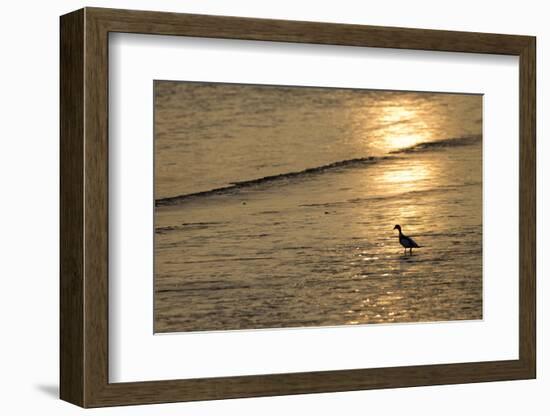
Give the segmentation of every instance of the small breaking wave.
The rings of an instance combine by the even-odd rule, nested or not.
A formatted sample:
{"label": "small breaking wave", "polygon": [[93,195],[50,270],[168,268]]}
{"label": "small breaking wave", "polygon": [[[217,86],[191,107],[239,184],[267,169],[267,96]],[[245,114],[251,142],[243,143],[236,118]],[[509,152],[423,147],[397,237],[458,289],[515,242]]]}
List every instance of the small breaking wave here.
{"label": "small breaking wave", "polygon": [[380,160],[391,158],[387,156],[385,157],[371,157],[357,158],[335,162],[325,165],[306,169],[299,171],[267,176],[260,178],[244,181],[233,182],[227,186],[210,190],[177,196],[164,198],[155,200],[155,207],[174,205],[189,199],[201,196],[207,196],[224,194],[233,192],[242,189],[258,185],[301,177],[305,177],[330,171],[375,163]]}
{"label": "small breaking wave", "polygon": [[447,148],[454,147],[458,147],[472,145],[479,143],[483,139],[479,134],[474,136],[470,136],[448,139],[446,139],[428,142],[423,142],[406,148],[395,150],[390,152],[390,154],[396,154],[413,153]]}
{"label": "small breaking wave", "polygon": [[251,187],[274,182],[306,177],[323,173],[373,164],[383,160],[394,159],[397,157],[392,155],[414,153],[454,147],[466,146],[476,144],[481,141],[481,136],[470,136],[466,137],[447,139],[420,143],[407,148],[391,151],[389,156],[374,156],[357,158],[339,161],[328,164],[310,168],[299,171],[283,173],[244,181],[233,182],[226,186],[209,190],[158,199],[155,200],[155,207],[159,207],[175,205],[194,198],[227,194]]}

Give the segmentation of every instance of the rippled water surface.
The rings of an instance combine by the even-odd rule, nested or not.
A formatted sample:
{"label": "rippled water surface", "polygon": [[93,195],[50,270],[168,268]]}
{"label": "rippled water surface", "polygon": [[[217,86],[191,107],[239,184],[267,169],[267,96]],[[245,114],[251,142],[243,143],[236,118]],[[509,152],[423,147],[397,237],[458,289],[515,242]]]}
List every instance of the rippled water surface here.
{"label": "rippled water surface", "polygon": [[[482,96],[468,95],[192,83],[156,81],[155,85],[155,331],[159,332],[190,331],[482,319]],[[399,224],[421,247],[408,256],[399,244],[394,224]]]}

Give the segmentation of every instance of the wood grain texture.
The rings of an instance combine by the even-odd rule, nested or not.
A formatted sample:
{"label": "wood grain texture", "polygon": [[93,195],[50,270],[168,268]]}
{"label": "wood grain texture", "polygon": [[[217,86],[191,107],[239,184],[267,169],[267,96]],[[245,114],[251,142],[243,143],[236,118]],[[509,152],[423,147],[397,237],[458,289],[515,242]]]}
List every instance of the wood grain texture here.
{"label": "wood grain texture", "polygon": [[85,186],[84,205],[85,254],[84,259],[84,287],[86,296],[84,305],[86,342],[85,353],[86,372],[85,377],[85,405],[94,402],[108,379],[108,216],[108,33],[100,28],[100,22],[93,18],[85,9],[86,23],[85,43],[86,47],[84,54],[86,65],[84,69],[85,89],[85,110],[84,153],[85,165],[84,182]]}
{"label": "wood grain texture", "polygon": [[[61,397],[69,402],[88,407],[326,392],[382,388],[535,378],[536,337],[535,332],[535,103],[535,41],[534,37],[304,22],[105,9],[87,8],[62,17],[61,22]],[[352,370],[127,383],[108,383],[108,48],[108,32],[117,32],[359,46],[515,55],[520,57],[520,338],[519,360]]]}
{"label": "wood grain texture", "polygon": [[362,46],[404,49],[436,50],[440,51],[519,55],[520,51],[529,43],[529,37],[481,33],[417,29],[371,26],[348,24],[330,24],[324,23],[235,17],[124,10],[93,8],[86,8],[87,13],[100,22],[105,30],[116,32],[236,39],[356,46]]}
{"label": "wood grain texture", "polygon": [[60,20],[60,56],[60,398],[82,406],[84,404],[83,379],[85,373],[84,360],[84,326],[83,253],[84,234],[83,223],[83,198],[84,192],[83,175],[84,169],[83,146],[84,114],[84,80],[83,76],[84,66],[84,11],[78,11]]}
{"label": "wood grain texture", "polygon": [[519,183],[520,205],[519,215],[520,219],[519,229],[520,233],[519,257],[520,299],[520,359],[529,370],[532,378],[536,378],[536,41],[533,37],[520,54],[520,142],[519,146],[520,160],[520,179]]}

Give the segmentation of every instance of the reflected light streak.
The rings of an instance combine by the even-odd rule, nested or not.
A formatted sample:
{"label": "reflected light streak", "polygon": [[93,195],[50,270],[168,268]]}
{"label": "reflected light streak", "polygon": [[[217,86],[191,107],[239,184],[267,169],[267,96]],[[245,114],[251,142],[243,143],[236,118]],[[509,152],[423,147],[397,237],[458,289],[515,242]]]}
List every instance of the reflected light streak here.
{"label": "reflected light streak", "polygon": [[405,188],[415,188],[418,182],[430,179],[434,176],[431,168],[424,163],[415,163],[417,164],[407,165],[403,164],[395,168],[384,171],[380,179],[389,186],[398,186],[401,191]]}
{"label": "reflected light streak", "polygon": [[426,120],[426,115],[420,114],[418,110],[404,105],[391,105],[380,109],[379,123],[383,126],[376,134],[376,138],[377,146],[387,151],[392,151],[407,148],[423,142],[434,140],[434,134]]}

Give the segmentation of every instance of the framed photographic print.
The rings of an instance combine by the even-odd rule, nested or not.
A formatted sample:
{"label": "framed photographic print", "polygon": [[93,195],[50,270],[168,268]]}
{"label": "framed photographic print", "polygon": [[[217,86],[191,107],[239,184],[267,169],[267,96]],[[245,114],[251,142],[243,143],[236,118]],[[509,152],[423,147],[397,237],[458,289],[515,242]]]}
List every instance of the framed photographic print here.
{"label": "framed photographic print", "polygon": [[535,37],[90,8],[61,16],[61,399],[85,407],[91,407],[524,379],[536,376],[535,291]]}

